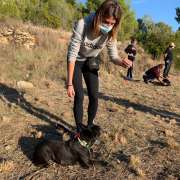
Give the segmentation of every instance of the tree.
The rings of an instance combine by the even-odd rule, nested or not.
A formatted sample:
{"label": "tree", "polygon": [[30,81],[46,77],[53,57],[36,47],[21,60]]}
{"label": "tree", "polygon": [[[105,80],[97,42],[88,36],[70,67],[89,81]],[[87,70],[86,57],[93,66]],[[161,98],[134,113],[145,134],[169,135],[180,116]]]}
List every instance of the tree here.
{"label": "tree", "polygon": [[17,5],[15,0],[9,0],[3,1],[5,0],[0,0],[0,15],[2,16],[6,16],[20,18],[20,12]]}
{"label": "tree", "polygon": [[180,8],[176,8],[176,16],[175,18],[179,24],[180,22]]}
{"label": "tree", "polygon": [[130,36],[132,36],[137,28],[138,24],[135,17],[135,13],[132,9],[131,11],[130,5],[130,1],[123,0],[119,0],[119,2],[123,11],[123,13],[121,25],[118,35],[118,39],[121,40],[125,40],[130,38]]}
{"label": "tree", "polygon": [[86,4],[86,8],[87,8],[89,12],[95,12],[96,11],[103,1],[104,0],[87,0]]}
{"label": "tree", "polygon": [[65,1],[75,7],[76,5],[76,0],[67,0]]}
{"label": "tree", "polygon": [[[175,16],[176,21],[180,24],[180,7],[179,7],[177,8],[176,9],[176,18]],[[180,31],[180,26],[179,29]]]}
{"label": "tree", "polygon": [[164,23],[163,22],[155,23],[152,21],[151,17],[145,16],[143,18],[138,20],[138,30],[136,33],[136,37],[139,42],[141,42],[145,49],[146,50],[152,55],[153,59],[156,59],[161,56],[168,45],[171,41],[174,41],[174,34],[171,27]]}
{"label": "tree", "polygon": [[175,42],[176,48],[174,50],[174,56],[175,68],[179,70],[180,70],[180,30],[176,32],[175,37]]}
{"label": "tree", "polygon": [[22,15],[22,19],[25,21],[30,21],[35,24],[38,24],[55,28],[61,27],[67,30],[70,30],[72,26],[72,22],[74,21],[76,10],[70,3],[65,2],[65,0],[26,0],[27,4],[24,12],[26,12]]}

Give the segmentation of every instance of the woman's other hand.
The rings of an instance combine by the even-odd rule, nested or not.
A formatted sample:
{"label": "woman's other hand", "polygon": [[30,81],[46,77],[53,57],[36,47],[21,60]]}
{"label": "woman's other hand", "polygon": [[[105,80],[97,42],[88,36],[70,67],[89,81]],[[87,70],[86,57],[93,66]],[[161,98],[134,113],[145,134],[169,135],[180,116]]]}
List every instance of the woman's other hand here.
{"label": "woman's other hand", "polygon": [[126,58],[124,58],[121,62],[121,66],[125,68],[129,68],[132,67],[132,61]]}
{"label": "woman's other hand", "polygon": [[67,93],[69,97],[74,97],[75,93],[73,85],[67,85]]}

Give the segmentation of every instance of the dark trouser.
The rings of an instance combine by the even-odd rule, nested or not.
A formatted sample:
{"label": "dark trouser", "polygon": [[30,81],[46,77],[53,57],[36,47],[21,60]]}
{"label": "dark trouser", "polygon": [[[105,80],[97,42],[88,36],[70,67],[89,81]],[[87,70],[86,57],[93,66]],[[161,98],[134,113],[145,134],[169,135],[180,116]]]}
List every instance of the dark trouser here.
{"label": "dark trouser", "polygon": [[81,131],[83,116],[83,106],[84,92],[82,82],[82,75],[83,75],[87,88],[88,96],[89,100],[88,111],[88,126],[89,126],[93,125],[93,121],[96,115],[97,110],[98,106],[98,85],[99,87],[98,72],[96,71],[90,71],[86,65],[86,62],[84,62],[76,61],[75,65],[73,82],[74,90],[75,90],[74,105],[73,112],[74,110],[74,115],[78,131]]}
{"label": "dark trouser", "polygon": [[[132,79],[133,77],[132,72],[133,74],[133,63],[132,65],[129,69],[128,67],[127,76],[127,78]],[[132,60],[132,62],[133,62],[133,61]]]}
{"label": "dark trouser", "polygon": [[170,61],[165,61],[165,66],[163,74],[164,79],[165,78],[167,78],[169,72],[171,67],[172,62]]}

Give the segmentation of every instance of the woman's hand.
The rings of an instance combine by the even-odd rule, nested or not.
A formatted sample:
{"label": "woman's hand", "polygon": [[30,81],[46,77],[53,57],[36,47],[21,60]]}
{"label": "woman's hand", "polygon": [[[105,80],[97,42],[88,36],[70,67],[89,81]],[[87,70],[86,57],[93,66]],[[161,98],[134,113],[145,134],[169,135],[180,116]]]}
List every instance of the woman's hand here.
{"label": "woman's hand", "polygon": [[132,61],[128,60],[130,59],[124,58],[121,62],[121,66],[125,68],[130,68],[132,65]]}
{"label": "woman's hand", "polygon": [[122,60],[118,59],[115,59],[111,61],[116,65],[117,65],[121,66],[125,68],[130,68],[132,65],[132,61],[128,60],[130,59],[124,58]]}
{"label": "woman's hand", "polygon": [[73,85],[67,85],[67,93],[69,97],[74,97],[75,93]]}

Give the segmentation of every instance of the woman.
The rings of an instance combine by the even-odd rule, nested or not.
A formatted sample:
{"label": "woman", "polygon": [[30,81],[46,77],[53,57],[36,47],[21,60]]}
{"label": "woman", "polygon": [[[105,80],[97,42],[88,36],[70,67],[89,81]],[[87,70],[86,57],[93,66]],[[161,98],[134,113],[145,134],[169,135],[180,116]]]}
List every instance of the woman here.
{"label": "woman", "polygon": [[83,98],[84,98],[82,82],[82,75],[83,75],[87,88],[89,100],[88,111],[88,128],[94,127],[93,121],[96,115],[97,110],[98,106],[98,84],[99,86],[98,77],[98,69],[97,65],[94,69],[91,69],[91,62],[95,62],[95,64],[98,65],[98,56],[102,49],[107,46],[109,56],[112,62],[117,65],[125,67],[130,67],[132,63],[128,61],[128,59],[121,61],[118,55],[116,44],[116,36],[122,13],[120,6],[115,0],[106,0],[99,8],[95,13],[89,15],[89,16],[79,20],[75,25],[73,30],[73,34],[69,45],[67,59],[68,63],[67,70],[67,93],[69,97],[74,97],[74,106],[73,110],[77,128],[77,132],[81,132],[84,125],[82,124],[83,114]]}

